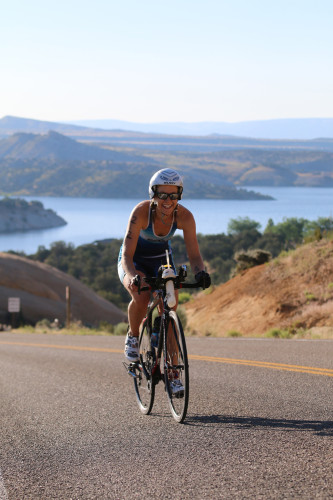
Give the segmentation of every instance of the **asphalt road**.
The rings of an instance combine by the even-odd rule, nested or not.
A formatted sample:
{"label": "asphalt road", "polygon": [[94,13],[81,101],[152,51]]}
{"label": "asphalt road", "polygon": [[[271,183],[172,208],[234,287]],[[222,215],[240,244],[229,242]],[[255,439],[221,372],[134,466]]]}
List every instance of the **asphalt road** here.
{"label": "asphalt road", "polygon": [[177,424],[171,416],[162,384],[158,385],[152,416],[145,416],[140,413],[134,395],[133,382],[122,367],[124,338],[118,337],[90,337],[0,333],[0,500],[59,499],[134,499],[138,498],[189,499],[250,499],[328,499],[333,497],[333,341],[252,340],[238,339],[187,339],[190,356],[190,402],[188,415],[184,424]]}

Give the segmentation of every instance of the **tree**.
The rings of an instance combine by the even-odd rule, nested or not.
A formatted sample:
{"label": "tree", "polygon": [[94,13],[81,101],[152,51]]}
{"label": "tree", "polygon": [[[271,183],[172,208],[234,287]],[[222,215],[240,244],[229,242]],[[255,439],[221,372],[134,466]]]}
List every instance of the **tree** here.
{"label": "tree", "polygon": [[259,222],[252,220],[248,217],[239,217],[236,219],[230,219],[228,226],[227,231],[229,235],[239,234],[243,232],[244,231],[250,231],[254,230],[258,231],[260,229],[261,225]]}
{"label": "tree", "polygon": [[321,234],[326,233],[333,231],[333,218],[331,217],[326,218],[324,217],[320,217],[315,221],[307,221],[305,228],[305,231],[307,235],[313,233],[314,233],[318,230],[319,230]]}
{"label": "tree", "polygon": [[267,223],[266,227],[264,231],[265,234],[271,232],[275,231],[274,230],[274,222],[272,218],[269,218],[269,219]]}
{"label": "tree", "polygon": [[303,241],[305,228],[308,222],[306,219],[292,217],[294,218],[283,218],[283,222],[279,223],[275,225],[270,225],[266,227],[264,234],[275,234],[279,235],[284,242],[284,245],[286,249],[294,247]]}
{"label": "tree", "polygon": [[261,236],[261,233],[255,229],[246,229],[239,233],[236,233],[231,236],[233,243],[233,248],[234,252],[240,251],[242,250],[246,250],[250,248],[258,248],[257,242]]}

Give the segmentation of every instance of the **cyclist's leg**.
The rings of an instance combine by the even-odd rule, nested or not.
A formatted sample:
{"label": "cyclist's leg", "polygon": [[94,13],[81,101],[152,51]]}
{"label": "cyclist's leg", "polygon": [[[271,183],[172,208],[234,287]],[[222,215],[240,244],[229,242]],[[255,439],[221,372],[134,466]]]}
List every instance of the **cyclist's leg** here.
{"label": "cyclist's leg", "polygon": [[[134,291],[129,288],[129,281],[126,274],[123,281],[125,287],[131,295],[131,300],[128,306],[128,316],[130,331],[132,336],[138,337],[139,333],[140,325],[146,313],[148,302],[149,304],[150,295],[148,291],[139,293]],[[146,276],[143,272],[138,270],[138,274],[142,277]]]}
{"label": "cyclist's leg", "polygon": [[[130,281],[122,268],[121,259],[118,260],[118,272],[120,280],[131,296],[131,300],[128,307],[128,318],[129,326],[125,341],[125,349],[124,354],[128,361],[134,362],[139,359],[139,331],[140,325],[145,315],[148,303],[149,303],[149,293],[147,292],[137,293],[129,288]],[[138,274],[142,277],[145,276],[145,272],[139,269],[135,265]]]}
{"label": "cyclist's leg", "polygon": [[[149,292],[145,292],[139,293],[130,289],[129,286],[130,282],[122,266],[121,259],[121,250],[120,252],[118,262],[118,273],[120,281],[127,290],[131,297],[131,300],[128,306],[128,317],[130,333],[132,336],[139,337],[139,328],[142,321],[145,315],[146,310],[149,300]],[[135,262],[134,261],[134,265],[136,269],[138,274],[142,277],[147,275],[146,269]]]}

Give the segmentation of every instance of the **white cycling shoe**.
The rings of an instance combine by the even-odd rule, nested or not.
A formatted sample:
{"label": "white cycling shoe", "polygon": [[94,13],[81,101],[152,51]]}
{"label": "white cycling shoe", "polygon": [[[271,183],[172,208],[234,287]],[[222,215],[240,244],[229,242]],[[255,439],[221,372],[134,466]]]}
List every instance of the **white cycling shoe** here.
{"label": "white cycling shoe", "polygon": [[127,333],[125,341],[125,348],[124,353],[127,360],[131,362],[134,362],[139,360],[139,352],[138,337],[131,336]]}
{"label": "white cycling shoe", "polygon": [[174,396],[179,398],[184,396],[184,387],[182,383],[179,379],[175,379],[170,382],[170,386],[172,393]]}

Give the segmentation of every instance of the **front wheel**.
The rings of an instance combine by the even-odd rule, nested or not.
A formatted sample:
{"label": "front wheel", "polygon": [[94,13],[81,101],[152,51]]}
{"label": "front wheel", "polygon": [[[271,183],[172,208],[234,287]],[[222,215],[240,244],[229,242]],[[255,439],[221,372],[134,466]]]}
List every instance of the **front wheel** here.
{"label": "front wheel", "polygon": [[139,361],[136,370],[135,369],[136,375],[134,379],[134,385],[138,404],[140,409],[143,414],[149,414],[151,411],[154,403],[155,387],[152,376],[152,372],[155,362],[155,354],[154,350],[151,346],[150,337],[147,325],[147,321],[145,318],[139,338]]}
{"label": "front wheel", "polygon": [[189,370],[186,345],[184,333],[180,320],[174,311],[170,311],[169,316],[169,320],[166,333],[164,331],[164,375],[165,387],[172,415],[177,422],[181,423],[185,419],[188,407],[189,393]]}

